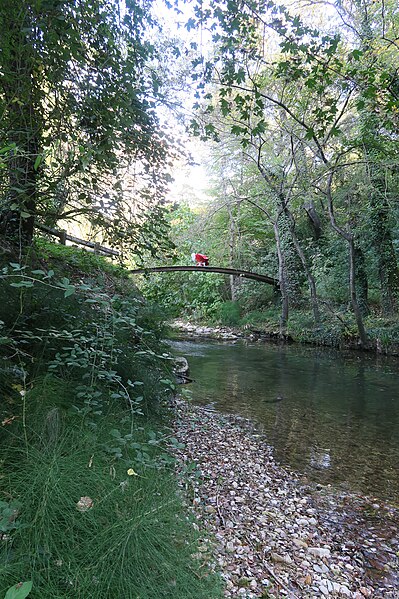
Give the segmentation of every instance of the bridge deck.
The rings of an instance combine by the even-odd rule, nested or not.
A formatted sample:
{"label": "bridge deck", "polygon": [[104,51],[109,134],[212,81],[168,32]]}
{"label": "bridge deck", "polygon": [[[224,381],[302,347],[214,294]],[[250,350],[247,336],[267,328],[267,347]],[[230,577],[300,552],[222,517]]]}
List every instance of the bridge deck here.
{"label": "bridge deck", "polygon": [[210,272],[231,275],[255,280],[269,284],[275,287],[279,287],[279,283],[278,280],[269,276],[242,270],[220,267],[186,265],[173,266],[154,267],[130,270],[129,273],[134,274],[145,274],[153,272],[189,271],[205,272],[209,273]]}

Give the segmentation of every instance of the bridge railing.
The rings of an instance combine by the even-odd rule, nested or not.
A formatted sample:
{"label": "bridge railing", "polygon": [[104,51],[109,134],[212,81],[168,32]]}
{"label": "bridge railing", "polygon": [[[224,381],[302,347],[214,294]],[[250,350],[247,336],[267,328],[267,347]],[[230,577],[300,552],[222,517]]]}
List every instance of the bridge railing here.
{"label": "bridge railing", "polygon": [[36,228],[53,236],[59,238],[61,244],[66,245],[66,240],[76,244],[92,249],[96,253],[100,253],[102,254],[116,257],[120,255],[119,251],[103,246],[98,243],[85,240],[76,237],[69,234],[64,230],[59,230],[43,225],[36,225]]}

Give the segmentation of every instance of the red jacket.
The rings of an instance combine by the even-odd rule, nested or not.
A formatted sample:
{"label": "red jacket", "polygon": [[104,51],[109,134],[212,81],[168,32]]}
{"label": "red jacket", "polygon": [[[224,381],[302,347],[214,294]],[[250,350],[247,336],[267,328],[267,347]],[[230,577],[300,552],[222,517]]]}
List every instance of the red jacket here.
{"label": "red jacket", "polygon": [[195,256],[195,261],[200,265],[208,266],[209,264],[209,258],[205,255],[198,253],[196,253]]}

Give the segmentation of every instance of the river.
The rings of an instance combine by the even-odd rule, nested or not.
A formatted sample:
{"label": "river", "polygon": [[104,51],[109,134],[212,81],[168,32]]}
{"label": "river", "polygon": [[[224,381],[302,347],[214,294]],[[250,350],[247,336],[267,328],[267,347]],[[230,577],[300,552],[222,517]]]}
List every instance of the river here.
{"label": "river", "polygon": [[310,482],[328,484],[383,499],[398,500],[399,494],[399,359],[304,346],[221,342],[205,340],[169,341],[174,354],[185,356],[190,364],[190,376],[195,381],[183,388],[190,391],[194,402],[203,405],[210,405],[221,412],[236,413],[251,419],[264,431],[278,461],[302,473]]}

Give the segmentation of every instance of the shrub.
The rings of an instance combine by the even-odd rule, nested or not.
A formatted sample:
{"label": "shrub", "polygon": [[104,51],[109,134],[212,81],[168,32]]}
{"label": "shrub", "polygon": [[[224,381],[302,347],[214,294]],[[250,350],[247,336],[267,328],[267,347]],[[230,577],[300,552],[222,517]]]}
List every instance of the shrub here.
{"label": "shrub", "polygon": [[213,316],[213,320],[223,325],[232,326],[237,326],[241,323],[240,310],[239,302],[227,301],[220,304],[215,312]]}
{"label": "shrub", "polygon": [[14,302],[1,303],[0,342],[0,390],[4,393],[0,409],[0,462],[8,474],[0,479],[0,492],[5,499],[0,506],[0,596],[22,580],[32,580],[31,598],[71,599],[137,597],[142,599],[186,597],[209,599],[220,596],[219,581],[199,561],[191,558],[197,547],[194,529],[181,506],[168,446],[170,442],[149,417],[155,407],[173,392],[174,386],[170,379],[170,361],[159,340],[161,329],[154,314],[128,283],[116,294],[117,280],[94,272],[79,258],[79,271],[74,270],[68,257],[69,277],[64,276],[61,261],[56,272],[49,265],[13,262],[3,266],[1,291],[6,299],[9,292]]}

